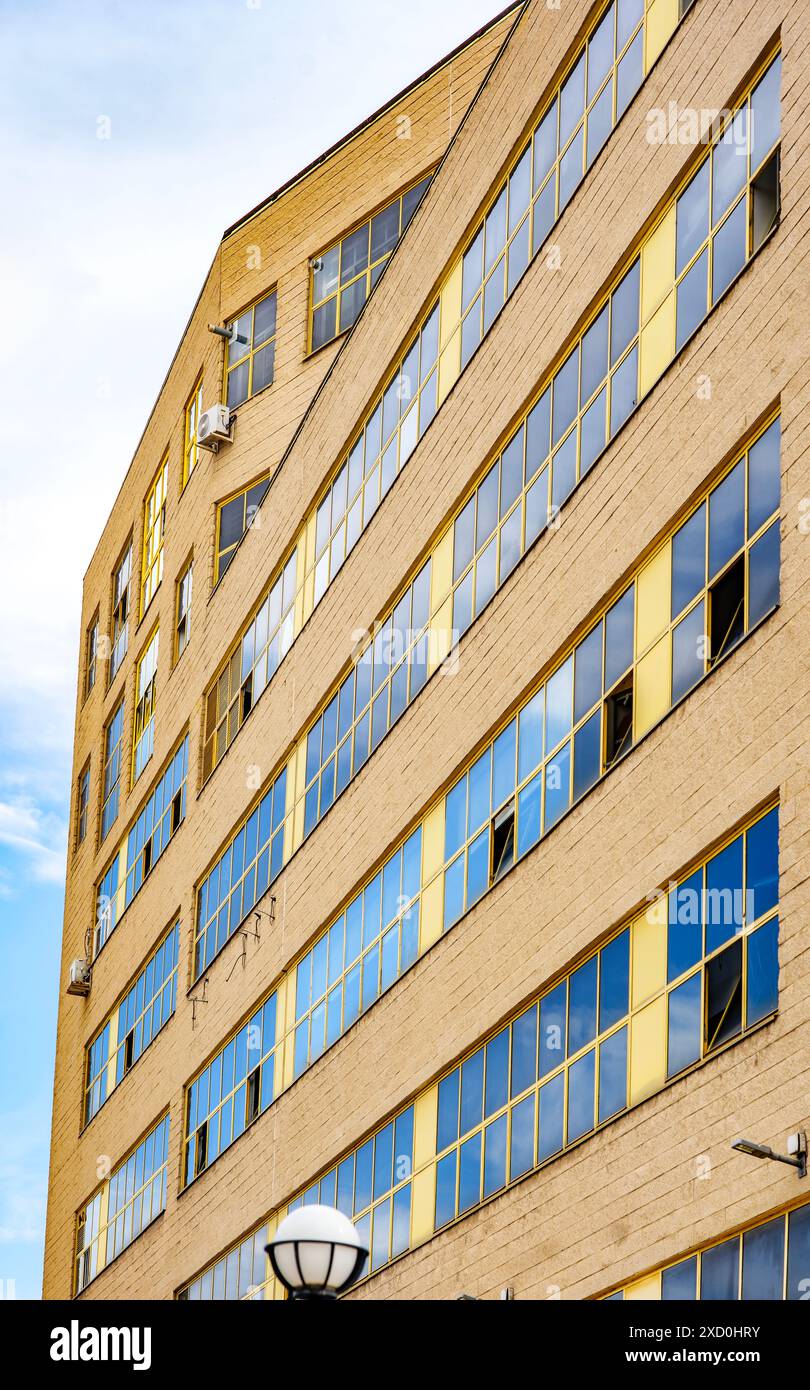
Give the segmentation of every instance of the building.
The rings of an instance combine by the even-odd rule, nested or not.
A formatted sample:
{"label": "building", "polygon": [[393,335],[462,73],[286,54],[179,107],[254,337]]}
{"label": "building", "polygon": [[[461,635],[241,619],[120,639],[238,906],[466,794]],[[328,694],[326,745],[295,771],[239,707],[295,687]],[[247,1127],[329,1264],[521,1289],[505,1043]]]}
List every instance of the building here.
{"label": "building", "polygon": [[[806,322],[809,182],[803,143],[810,86],[802,0],[614,0],[553,7],[531,0],[513,8],[226,233],[86,576],[74,756],[74,833],[67,878],[44,1290],[46,1297],[279,1298],[262,1246],[290,1207],[319,1198],[350,1212],[372,1253],[352,1298],[497,1298],[671,1297],[702,1296],[800,1298],[810,1290],[810,1185],[788,1166],[755,1162],[730,1147],[741,1135],[783,1151],[787,1136],[806,1129],[810,959],[802,933],[807,907],[809,633],[805,609],[810,466],[802,442],[810,401]],[[71,961],[92,959],[89,995],[66,994]],[[210,450],[210,409],[230,404],[229,438]]]}

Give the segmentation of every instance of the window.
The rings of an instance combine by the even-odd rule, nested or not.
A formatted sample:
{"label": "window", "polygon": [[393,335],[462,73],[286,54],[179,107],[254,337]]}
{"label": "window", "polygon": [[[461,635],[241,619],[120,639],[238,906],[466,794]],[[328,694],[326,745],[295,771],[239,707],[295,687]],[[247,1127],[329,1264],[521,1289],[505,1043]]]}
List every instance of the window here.
{"label": "window", "polygon": [[346,1215],[356,1227],[362,1243],[370,1253],[359,1274],[358,1279],[382,1267],[410,1248],[411,1202],[414,1138],[414,1108],[412,1104],[289,1204],[288,1212],[317,1203],[335,1207]]}
{"label": "window", "polygon": [[413,452],[438,409],[439,303],[433,308],[368,417],[363,428],[317,507],[316,524],[314,603],[318,603]]}
{"label": "window", "polygon": [[219,581],[228,567],[247,528],[253,524],[257,512],[268,489],[268,480],[266,476],[256,483],[217,506],[216,534],[215,584]]}
{"label": "window", "polygon": [[275,1228],[267,1223],[241,1241],[177,1294],[178,1299],[184,1301],[229,1301],[233,1300],[260,1301],[285,1298],[284,1289],[273,1276],[265,1248],[272,1238]]}
{"label": "window", "polygon": [[179,660],[187,646],[190,639],[192,596],[193,566],[190,561],[177,583],[176,590],[175,648],[175,661]]}
{"label": "window", "polygon": [[197,437],[200,417],[202,413],[202,403],[203,381],[200,377],[185,408],[184,427],[183,486],[188,482],[198,461],[198,442]]}
{"label": "window", "polygon": [[617,0],[606,9],[499,190],[464,255],[462,271],[462,305],[461,368],[465,366],[538,251],[641,84],[644,74],[644,0]]}
{"label": "window", "polygon": [[168,455],[161,465],[144,503],[144,524],[141,593],[141,616],[145,612],[162,579],[163,571],[163,553],[165,533],[165,515],[168,480]]}
{"label": "window", "polygon": [[86,1050],[84,1122],[88,1124],[104,1103],[108,1095],[122,1080],[175,1011],[180,926],[178,921],[172,928],[153,953],[125,995]]}
{"label": "window", "polygon": [[806,1299],[810,1281],[810,1204],[805,1203],[791,1211],[781,1213],[698,1251],[609,1296],[614,1299],[638,1297],[634,1291],[642,1286],[645,1299],[704,1301],[799,1301]]}
{"label": "window", "polygon": [[87,630],[85,641],[85,698],[89,695],[95,684],[97,672],[98,651],[99,643],[99,617],[97,612]]}
{"label": "window", "polygon": [[159,630],[157,627],[149,640],[145,650],[138,663],[136,682],[136,703],[133,742],[133,765],[132,782],[136,782],[152,755],[154,744],[154,725],[159,642]]}
{"label": "window", "polygon": [[133,822],[97,886],[93,954],[98,953],[185,818],[188,765],[188,737],[187,733],[167,762],[145,804]]}
{"label": "window", "polygon": [[309,834],[427,681],[431,561],[427,562],[391,611],[378,626],[374,636],[306,736],[305,806],[304,835]]}
{"label": "window", "polygon": [[276,292],[274,291],[226,325],[232,336],[227,346],[226,365],[226,403],[232,410],[273,382],[275,359],[277,316]]}
{"label": "window", "polygon": [[329,1047],[383,994],[418,957],[422,835],[420,826],[355,897],[295,967],[294,1077],[299,1075]]}
{"label": "window", "polygon": [[124,700],[122,698],[105,729],[104,740],[104,760],[102,782],[101,838],[102,842],[118,814],[119,804],[123,727]]}
{"label": "window", "polygon": [[207,779],[233,740],[242,724],[272,678],[291,645],[294,635],[297,556],[297,549],[287,561],[280,575],[276,578],[221,672],[209,689],[205,698],[205,727],[203,757],[203,780]]}
{"label": "window", "polygon": [[676,201],[676,349],[683,346],[779,220],[779,137],[781,55],[776,55],[769,68],[715,140],[711,150]]}
{"label": "window", "polygon": [[400,237],[406,228],[430,183],[429,175],[312,262],[312,294],[311,349],[315,350],[349,329],[354,323]]}
{"label": "window", "polygon": [[165,1209],[166,1198],[169,1128],[168,1113],[118,1166],[78,1214],[75,1268],[75,1293],[79,1294],[107,1266]]}
{"label": "window", "polygon": [[76,810],[76,844],[77,848],[84,840],[87,832],[90,784],[90,763],[89,760],[78,779]]}
{"label": "window", "polygon": [[778,811],[775,807],[747,828],[630,923],[439,1081],[437,1096],[436,1230],[563,1150],[775,1012],[778,1001]]}
{"label": "window", "polygon": [[276,1039],[276,996],[274,992],[250,1019],[226,1044],[186,1089],[186,1131],[184,1141],[184,1186],[188,1185],[208,1167],[273,1101]]}
{"label": "window", "polygon": [[128,648],[129,624],[129,591],[131,575],[132,553],[131,541],[122,559],[117,566],[113,579],[112,644],[111,651],[109,680],[112,681],[120,667]]}
{"label": "window", "polygon": [[230,842],[198,889],[193,976],[195,980],[262,897],[283,866],[287,780],[285,767]]}
{"label": "window", "polygon": [[453,539],[453,631],[463,634],[508,577],[523,554],[549,524],[638,402],[639,264],[637,259],[553,378],[455,520]]}
{"label": "window", "polygon": [[[775,607],[779,591],[780,423],[778,418],[764,430],[673,535],[641,569],[635,579],[449,791],[445,803],[444,926],[450,928],[513,862],[527,853],[627,750]],[[507,451],[455,522],[454,547],[469,581],[463,619],[457,605],[462,586],[455,582],[453,627],[462,629],[470,620],[469,594],[478,593],[487,552],[495,546],[498,503],[510,472]],[[496,571],[491,569],[485,592],[493,592]],[[479,556],[474,569],[467,561],[478,545]]]}

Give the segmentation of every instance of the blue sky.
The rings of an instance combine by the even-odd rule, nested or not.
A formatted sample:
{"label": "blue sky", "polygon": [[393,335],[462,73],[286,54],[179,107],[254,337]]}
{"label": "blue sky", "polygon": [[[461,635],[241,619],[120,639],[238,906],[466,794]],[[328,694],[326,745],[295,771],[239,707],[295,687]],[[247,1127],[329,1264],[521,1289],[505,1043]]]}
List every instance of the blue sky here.
{"label": "blue sky", "polygon": [[0,372],[4,381],[0,514],[0,956],[0,1294],[13,1279],[17,1298],[40,1296],[53,1060],[82,578],[223,229],[495,14],[506,0],[307,0],[149,0],[0,0],[0,139],[5,205],[0,224],[0,263],[5,331],[0,338]]}

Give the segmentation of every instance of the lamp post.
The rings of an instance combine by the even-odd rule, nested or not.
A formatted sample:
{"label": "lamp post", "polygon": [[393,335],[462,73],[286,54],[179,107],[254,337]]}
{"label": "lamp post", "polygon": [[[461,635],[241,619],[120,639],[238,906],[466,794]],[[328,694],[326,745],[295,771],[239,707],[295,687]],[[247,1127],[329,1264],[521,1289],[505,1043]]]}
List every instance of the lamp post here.
{"label": "lamp post", "polygon": [[754,1158],[773,1161],[792,1166],[797,1170],[799,1178],[806,1178],[808,1171],[808,1150],[806,1134],[803,1130],[787,1136],[787,1154],[776,1153],[771,1147],[743,1138],[731,1144],[732,1149]]}
{"label": "lamp post", "polygon": [[334,1300],[358,1278],[368,1253],[351,1221],[339,1211],[329,1206],[312,1205],[299,1208],[281,1222],[272,1241],[265,1247],[275,1275],[295,1300]]}

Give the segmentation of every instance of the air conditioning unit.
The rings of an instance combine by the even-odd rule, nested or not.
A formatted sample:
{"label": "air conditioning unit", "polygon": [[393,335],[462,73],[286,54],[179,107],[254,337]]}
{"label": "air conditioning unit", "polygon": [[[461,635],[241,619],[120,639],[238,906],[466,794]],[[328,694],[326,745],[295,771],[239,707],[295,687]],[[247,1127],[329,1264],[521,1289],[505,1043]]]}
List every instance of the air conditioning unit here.
{"label": "air conditioning unit", "polygon": [[221,443],[231,443],[230,422],[230,411],[226,405],[218,403],[200,415],[197,434],[197,441],[200,447],[209,449],[216,453]]}
{"label": "air conditioning unit", "polygon": [[90,991],[92,973],[90,960],[86,958],[77,958],[71,963],[69,971],[69,981],[66,993],[81,996],[87,996]]}

